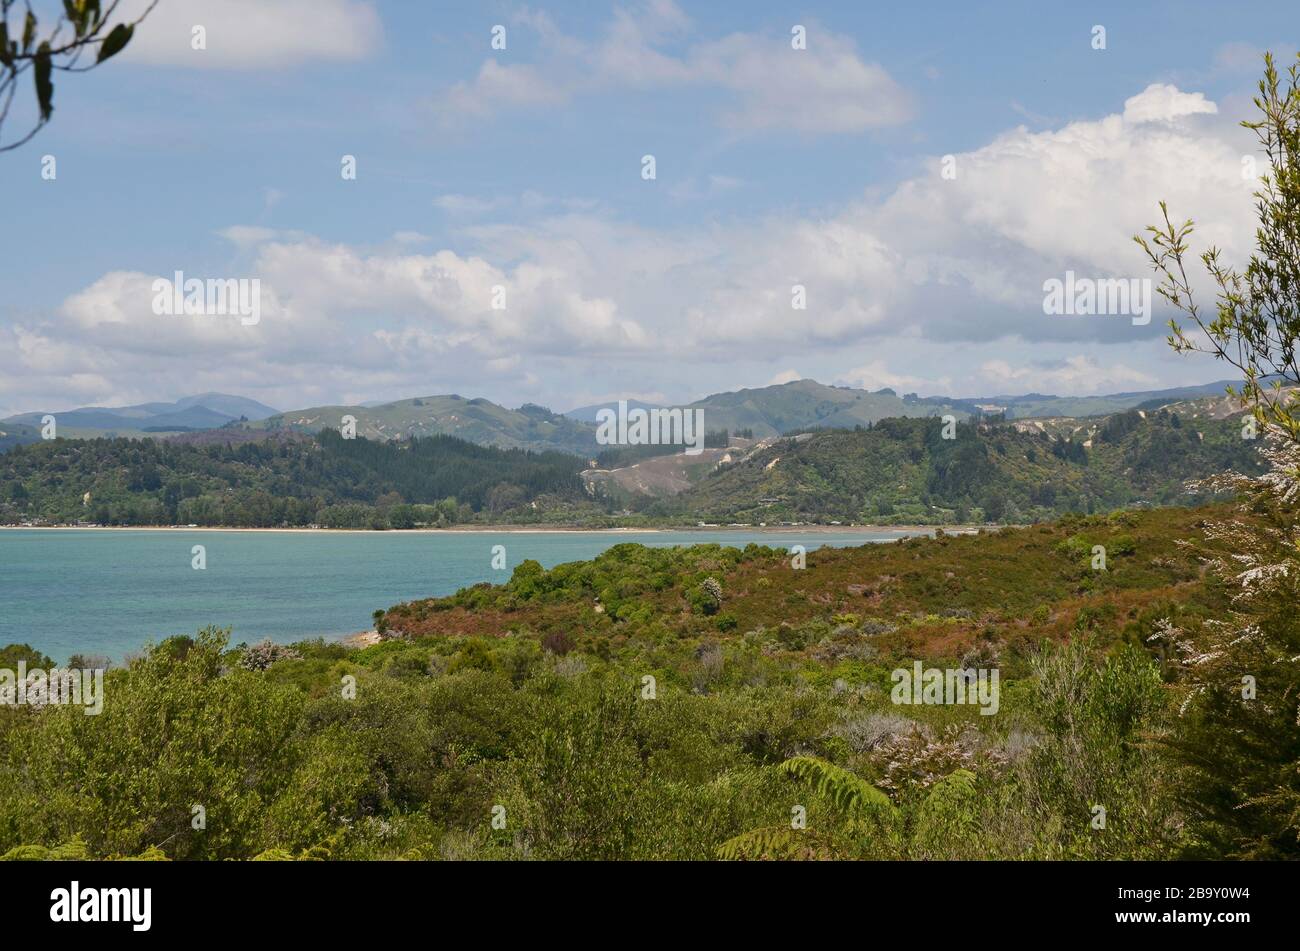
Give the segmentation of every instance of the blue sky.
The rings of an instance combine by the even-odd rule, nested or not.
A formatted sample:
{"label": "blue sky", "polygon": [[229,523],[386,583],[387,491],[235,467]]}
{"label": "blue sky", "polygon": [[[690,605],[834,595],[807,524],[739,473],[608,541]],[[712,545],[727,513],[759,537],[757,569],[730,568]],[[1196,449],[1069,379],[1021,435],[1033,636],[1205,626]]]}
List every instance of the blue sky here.
{"label": "blue sky", "polygon": [[[1254,147],[1242,129],[1265,48],[1289,61],[1299,31],[1292,3],[942,3],[928,6],[873,3],[425,3],[402,0],[162,0],[120,59],[91,74],[56,76],[55,121],[22,149],[0,155],[0,195],[10,227],[0,263],[0,413],[166,399],[206,390],[242,393],[283,408],[450,392],[564,408],[618,396],[674,401],[795,378],[961,396],[1037,391],[1078,394],[1152,388],[1226,377],[1220,365],[1167,353],[1161,313],[1145,328],[1119,318],[1058,318],[1043,314],[1041,283],[1068,270],[1098,278],[1148,275],[1128,237],[1154,218],[1161,197],[1239,261],[1250,251],[1250,189],[1239,163]],[[260,279],[264,303],[260,322],[153,314],[150,281],[179,270],[196,277]],[[3,127],[6,142],[31,115],[23,100]],[[807,310],[790,308],[793,284],[806,287]],[[339,175],[342,155],[356,156],[356,180]],[[793,26],[806,27],[807,49],[791,49]],[[56,157],[56,180],[41,179],[43,156]],[[204,26],[207,49],[192,49],[192,26]],[[495,24],[505,26],[506,49],[490,48]],[[656,179],[641,177],[644,154],[655,155]],[[942,156],[954,156],[956,180],[941,177]],[[505,310],[489,306],[493,287],[505,288]],[[1106,49],[1092,48],[1095,25],[1105,26]]]}

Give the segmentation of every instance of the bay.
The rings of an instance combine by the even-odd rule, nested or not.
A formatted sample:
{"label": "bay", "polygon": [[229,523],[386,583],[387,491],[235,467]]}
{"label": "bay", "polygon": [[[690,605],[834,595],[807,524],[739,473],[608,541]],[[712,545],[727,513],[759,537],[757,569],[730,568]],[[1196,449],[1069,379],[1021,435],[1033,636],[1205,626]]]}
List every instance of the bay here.
{"label": "bay", "polygon": [[[406,600],[445,595],[481,581],[503,582],[521,561],[533,558],[545,566],[592,558],[615,544],[633,542],[654,546],[715,543],[742,547],[750,542],[784,548],[799,544],[811,551],[823,545],[850,546],[891,541],[919,532],[890,529],[815,532],[746,530],[630,532],[313,532],[62,529],[0,530],[0,645],[26,643],[62,664],[74,653],[105,655],[116,661],[172,634],[191,634],[208,625],[232,628],[231,644],[269,639],[285,642],[320,636],[330,639],[372,628],[372,612]],[[492,570],[492,547],[504,544],[507,570]],[[206,569],[192,568],[193,546],[205,546]]]}

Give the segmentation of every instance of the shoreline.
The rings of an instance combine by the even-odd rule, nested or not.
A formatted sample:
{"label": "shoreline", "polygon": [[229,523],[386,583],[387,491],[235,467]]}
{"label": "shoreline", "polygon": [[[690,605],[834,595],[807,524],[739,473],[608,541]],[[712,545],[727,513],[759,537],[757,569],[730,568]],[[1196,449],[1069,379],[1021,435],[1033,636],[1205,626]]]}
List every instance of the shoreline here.
{"label": "shoreline", "polygon": [[469,526],[446,528],[378,529],[338,529],[295,527],[136,526],[14,525],[0,525],[0,531],[155,532],[190,532],[393,535],[503,533],[535,534],[628,534],[730,532],[764,534],[838,534],[934,532],[941,529],[947,534],[973,534],[983,530],[996,530],[1002,525],[808,525],[795,526],[721,525],[666,527],[617,527],[595,528],[500,525]]}

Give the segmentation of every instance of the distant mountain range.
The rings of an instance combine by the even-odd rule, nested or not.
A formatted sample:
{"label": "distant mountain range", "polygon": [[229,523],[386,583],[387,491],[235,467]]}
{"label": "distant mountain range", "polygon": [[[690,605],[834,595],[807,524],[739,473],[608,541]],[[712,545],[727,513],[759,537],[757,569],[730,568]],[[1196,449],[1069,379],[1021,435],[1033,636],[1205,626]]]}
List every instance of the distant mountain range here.
{"label": "distant mountain range", "polygon": [[[559,450],[592,459],[604,448],[594,440],[597,412],[616,403],[586,405],[560,414],[530,403],[512,410],[482,398],[469,398],[454,394],[419,397],[376,404],[318,406],[283,413],[254,400],[210,392],[169,403],[150,403],[118,408],[88,407],[55,414],[61,435],[90,438],[96,436],[161,436],[230,427],[240,429],[239,442],[270,431],[308,434],[341,427],[343,416],[355,416],[357,436],[385,440],[448,434],[480,445],[537,451]],[[1007,418],[1073,418],[1108,415],[1134,408],[1156,408],[1176,401],[1221,396],[1228,381],[1172,389],[1080,397],[1062,397],[1035,393],[971,398],[921,397],[887,388],[873,391],[800,380],[784,384],[713,394],[688,405],[703,410],[707,431],[750,432],[755,440],[815,429],[851,429],[869,426],[887,418],[918,418],[952,414],[961,421],[973,416],[1005,414]],[[39,438],[40,421],[45,412],[30,412],[0,421],[0,450]],[[629,408],[653,409],[653,404],[629,399]]]}
{"label": "distant mountain range", "polygon": [[207,393],[180,399],[171,403],[154,402],[122,407],[86,407],[65,411],[46,410],[19,414],[0,421],[0,429],[25,427],[35,429],[34,437],[38,438],[43,416],[54,415],[60,435],[87,437],[106,435],[136,436],[175,433],[217,428],[241,419],[256,421],[275,414],[279,411],[249,398],[218,393]]}
{"label": "distant mountain range", "polygon": [[[710,431],[752,431],[755,438],[764,438],[811,427],[826,428],[851,428],[872,423],[884,418],[930,416],[952,413],[962,419],[975,411],[947,398],[900,398],[893,390],[885,389],[874,392],[857,389],[824,385],[812,380],[801,380],[785,384],[714,394],[687,405],[688,409],[703,409],[706,428]],[[578,408],[563,414],[573,419],[594,424],[601,409],[617,410],[617,400]],[[659,406],[638,400],[627,400],[628,408],[653,409]]]}
{"label": "distant mountain range", "polygon": [[[597,414],[601,408],[617,408],[617,402],[584,406],[560,415],[530,404],[511,410],[484,399],[448,395],[423,397],[378,405],[328,406],[291,411],[249,425],[254,429],[291,429],[307,432],[339,427],[344,414],[356,417],[356,435],[372,439],[390,439],[439,434],[450,435],[483,445],[539,451],[560,450],[594,458],[603,448],[595,440]],[[852,428],[892,417],[927,417],[951,413],[962,419],[979,412],[973,403],[937,398],[900,397],[891,390],[873,392],[804,381],[713,395],[690,404],[687,409],[703,409],[706,430],[751,431],[756,439],[808,428]],[[652,409],[655,404],[628,399],[628,408]]]}
{"label": "distant mountain range", "polygon": [[[706,427],[712,431],[725,429],[733,433],[749,429],[757,439],[813,429],[848,429],[873,424],[884,418],[914,418],[951,414],[962,420],[971,416],[1004,414],[1008,419],[1035,417],[1081,417],[1107,415],[1133,408],[1157,408],[1172,402],[1211,396],[1222,396],[1230,381],[1152,391],[1139,391],[1096,396],[1064,397],[1034,393],[971,398],[900,396],[892,388],[870,391],[842,386],[828,386],[812,380],[797,380],[789,383],[715,394],[689,404],[689,408],[704,408]],[[563,414],[575,420],[594,423],[599,409],[617,407],[616,401],[577,408]],[[627,406],[649,408],[655,405],[630,399]]]}
{"label": "distant mountain range", "polygon": [[[581,422],[596,424],[598,420],[598,413],[603,409],[611,409],[617,412],[617,401],[600,403],[573,409],[562,414],[569,418]],[[626,402],[629,410],[634,409],[648,409],[661,408],[662,404],[650,403],[635,399],[628,399]]]}
{"label": "distant mountain range", "polygon": [[1206,384],[1150,391],[1138,391],[1096,396],[1064,397],[1032,393],[1021,396],[999,396],[958,401],[964,404],[1006,407],[1006,417],[1013,419],[1033,417],[1084,417],[1106,415],[1133,408],[1154,409],[1175,402],[1211,397],[1222,397],[1227,386],[1234,385],[1234,381],[1224,380]]}

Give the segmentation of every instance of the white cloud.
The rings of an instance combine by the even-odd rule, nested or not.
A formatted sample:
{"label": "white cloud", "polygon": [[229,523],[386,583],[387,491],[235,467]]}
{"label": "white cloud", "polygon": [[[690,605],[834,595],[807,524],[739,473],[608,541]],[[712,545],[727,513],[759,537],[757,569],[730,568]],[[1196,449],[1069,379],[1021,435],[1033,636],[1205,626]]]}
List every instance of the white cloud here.
{"label": "white cloud", "polygon": [[484,61],[475,80],[458,82],[448,91],[442,105],[449,113],[482,116],[490,114],[499,108],[526,107],[560,104],[569,98],[569,90],[547,76],[544,72],[529,64],[501,65],[495,58]]}
{"label": "white cloud", "polygon": [[1207,100],[1202,93],[1183,93],[1173,86],[1166,84],[1152,84],[1141,93],[1126,100],[1123,116],[1125,123],[1137,123],[1157,121],[1169,121],[1189,115],[1217,113],[1217,104]]}
{"label": "white cloud", "polygon": [[1120,363],[1102,364],[1089,355],[1076,355],[1051,364],[1013,366],[1005,360],[993,360],[982,363],[979,376],[1002,395],[1012,392],[1029,392],[1083,394],[1099,394],[1127,390],[1137,390],[1153,387],[1158,380],[1148,373]]}
{"label": "white cloud", "polygon": [[[906,262],[906,278],[915,290],[908,300],[926,313],[926,335],[985,340],[1013,332],[1040,339],[1114,339],[1126,332],[1114,321],[1048,319],[1041,314],[1042,281],[1071,269],[1082,276],[1139,278],[1151,276],[1148,264],[1130,238],[1158,219],[1157,201],[1168,200],[1172,216],[1196,218],[1196,247],[1213,242],[1223,248],[1227,260],[1242,262],[1253,236],[1251,183],[1241,178],[1241,156],[1254,148],[1242,131],[1216,116],[1214,103],[1168,86],[1152,86],[1127,101],[1124,113],[1069,123],[1058,129],[1032,132],[1022,127],[1003,133],[981,148],[955,155],[956,180],[943,179],[938,161],[928,173],[905,182],[877,208],[868,207],[849,217],[861,227],[888,237],[891,250]],[[1155,333],[1159,320],[1146,333]]]}
{"label": "white cloud", "polygon": [[[444,249],[431,254],[408,253],[401,243],[371,252],[296,235],[257,243],[252,264],[241,274],[186,273],[186,277],[258,278],[261,292],[261,323],[244,327],[237,318],[157,315],[153,310],[153,282],[159,275],[122,271],[109,272],[69,298],[47,321],[16,326],[19,362],[31,371],[83,369],[98,360],[128,375],[139,370],[131,358],[173,357],[180,362],[254,354],[265,365],[287,366],[318,361],[356,369],[419,364],[431,356],[461,354],[466,366],[487,366],[498,372],[516,365],[523,347],[531,354],[636,352],[648,346],[646,332],[610,299],[587,293],[560,266],[528,260],[507,269]],[[60,340],[78,340],[88,357],[78,362]],[[500,287],[504,294],[504,309],[493,308]],[[231,228],[235,234],[258,229]]]}
{"label": "white cloud", "polygon": [[798,371],[791,369],[779,372],[769,380],[767,385],[780,385],[798,381],[804,378]]}
{"label": "white cloud", "polygon": [[[671,0],[650,0],[634,10],[618,9],[602,38],[591,44],[563,35],[549,18],[527,11],[513,19],[516,24],[536,30],[548,54],[541,64],[502,64],[494,57],[484,61],[475,79],[454,84],[438,102],[438,112],[444,123],[459,115],[481,116],[502,108],[563,104],[576,96],[603,93],[612,88],[651,89],[706,87],[730,91],[735,102],[723,112],[722,121],[733,129],[758,132],[772,130],[814,133],[849,133],[902,123],[911,116],[910,96],[879,64],[862,61],[851,39],[811,26],[807,49],[793,50],[789,35],[732,34],[721,39],[684,43],[692,22]],[[685,46],[681,54],[670,51],[674,44]]]}
{"label": "white cloud", "polygon": [[911,116],[910,98],[881,65],[861,61],[851,40],[828,32],[813,32],[807,50],[792,50],[788,37],[770,40],[752,35],[737,34],[690,51],[692,79],[731,89],[741,102],[724,116],[724,121],[734,128],[753,131],[777,130],[816,133],[850,133],[903,123]]}
{"label": "white cloud", "polygon": [[[369,0],[162,0],[139,27],[122,57],[132,62],[199,69],[279,69],[317,61],[352,61],[368,56],[382,45],[382,24],[374,6]],[[148,6],[148,0],[130,0],[119,8],[119,18],[132,20]],[[192,49],[193,27],[202,26],[206,33],[206,49]]]}
{"label": "white cloud", "polygon": [[887,387],[901,393],[914,391],[931,393],[948,391],[952,382],[949,377],[925,378],[898,372],[897,368],[889,366],[884,360],[874,360],[862,366],[846,371],[837,382],[872,391]]}
{"label": "white cloud", "polygon": [[[720,349],[742,345],[759,352],[779,352],[790,347],[824,346],[861,339],[875,330],[883,330],[899,285],[896,275],[901,263],[882,238],[844,219],[789,221],[778,218],[715,237],[716,251],[696,265],[695,304],[686,305],[695,346]],[[795,285],[804,286],[807,309],[797,310],[792,306]]]}

